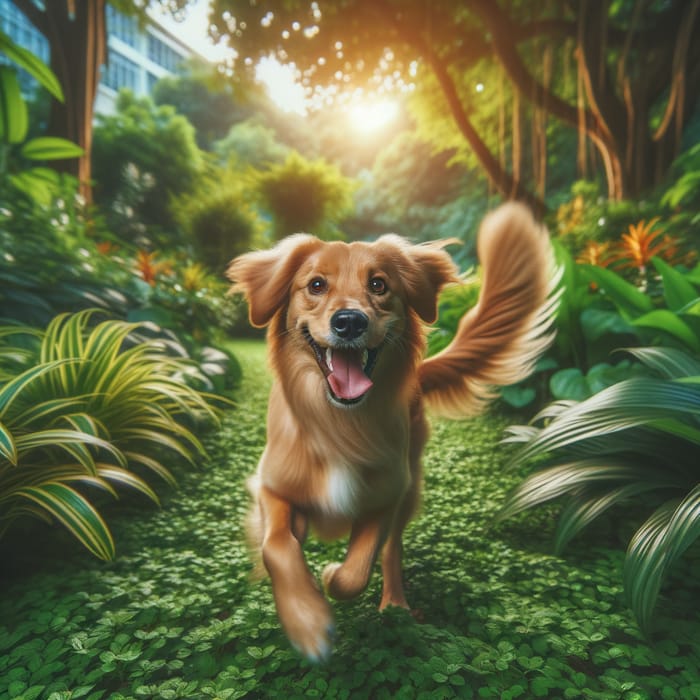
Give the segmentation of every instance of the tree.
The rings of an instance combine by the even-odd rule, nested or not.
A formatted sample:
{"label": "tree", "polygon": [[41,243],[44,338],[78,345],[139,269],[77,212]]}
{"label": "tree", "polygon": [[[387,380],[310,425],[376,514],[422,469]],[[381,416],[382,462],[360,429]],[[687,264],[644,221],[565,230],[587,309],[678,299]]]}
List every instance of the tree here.
{"label": "tree", "polygon": [[171,105],[195,127],[197,142],[201,149],[210,150],[214,141],[222,138],[226,135],[233,124],[247,118],[250,110],[243,110],[235,103],[231,82],[221,74],[210,64],[199,61],[190,61],[182,74],[161,78],[153,87],[152,98],[157,105]]}
{"label": "tree", "polygon": [[[335,88],[398,89],[414,81],[422,66],[429,69],[440,88],[452,120],[500,194],[526,199],[541,211],[543,203],[524,187],[515,167],[510,173],[475,125],[477,115],[462,89],[464,76],[476,66],[498,62],[510,82],[514,94],[540,112],[537,118],[542,125],[549,115],[578,130],[594,145],[607,179],[609,195],[615,199],[640,193],[663,177],[676,154],[700,84],[700,32],[694,32],[700,0],[671,0],[661,3],[638,0],[573,0],[566,2],[525,2],[521,0],[438,0],[428,3],[418,0],[348,0],[340,4],[326,0],[292,2],[213,0],[211,18],[217,37],[226,36],[244,60],[274,53],[281,61],[294,62],[306,87],[335,84]],[[550,72],[574,52],[579,80],[574,94],[566,94]],[[549,68],[529,56],[543,42],[557,53],[549,56]]]}
{"label": "tree", "polygon": [[[82,147],[84,155],[79,158],[59,162],[58,168],[78,177],[81,192],[87,200],[91,200],[91,175],[90,158],[95,98],[100,77],[100,70],[107,60],[106,0],[54,0],[38,4],[31,0],[13,0],[34,26],[46,37],[50,47],[50,66],[62,85],[65,101],[52,100],[48,131],[50,135],[64,138]],[[136,14],[143,18],[147,7],[157,1],[175,13],[182,10],[190,0],[144,0],[138,4],[130,0],[112,0],[112,4],[125,13]]]}

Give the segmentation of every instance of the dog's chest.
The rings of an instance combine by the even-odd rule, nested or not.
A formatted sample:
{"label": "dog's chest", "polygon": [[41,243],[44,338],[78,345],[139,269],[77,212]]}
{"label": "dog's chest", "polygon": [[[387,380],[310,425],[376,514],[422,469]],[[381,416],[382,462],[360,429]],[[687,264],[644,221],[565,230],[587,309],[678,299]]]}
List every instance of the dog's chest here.
{"label": "dog's chest", "polygon": [[352,468],[345,464],[332,464],[327,467],[324,495],[324,510],[330,513],[346,516],[352,516],[356,514],[362,499],[363,485],[360,477]]}
{"label": "dog's chest", "polygon": [[[327,514],[350,518],[354,518],[367,511],[392,505],[403,495],[410,481],[408,469],[396,469],[368,468],[360,470],[341,462],[327,465],[325,483],[319,500],[321,508]],[[398,459],[394,464],[402,464]]]}

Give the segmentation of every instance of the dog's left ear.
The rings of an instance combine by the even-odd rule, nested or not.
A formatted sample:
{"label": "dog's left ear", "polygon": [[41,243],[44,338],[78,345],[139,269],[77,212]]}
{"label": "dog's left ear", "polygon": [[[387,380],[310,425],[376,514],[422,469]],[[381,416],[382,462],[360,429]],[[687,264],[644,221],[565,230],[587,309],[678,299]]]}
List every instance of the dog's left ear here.
{"label": "dog's left ear", "polygon": [[439,293],[446,284],[459,282],[458,269],[449,254],[442,249],[448,245],[462,242],[457,239],[449,239],[414,245],[397,236],[391,234],[381,237],[379,241],[396,245],[402,250],[400,269],[408,303],[418,314],[425,323],[432,324],[438,319],[437,302]]}
{"label": "dog's left ear", "polygon": [[227,269],[227,277],[234,283],[231,291],[244,293],[249,306],[249,316],[251,324],[256,327],[264,327],[270,322],[275,314],[284,304],[289,294],[290,287],[295,273],[305,258],[321,245],[321,241],[315,237],[307,234],[297,234],[283,239],[272,249],[248,253],[235,258]]}

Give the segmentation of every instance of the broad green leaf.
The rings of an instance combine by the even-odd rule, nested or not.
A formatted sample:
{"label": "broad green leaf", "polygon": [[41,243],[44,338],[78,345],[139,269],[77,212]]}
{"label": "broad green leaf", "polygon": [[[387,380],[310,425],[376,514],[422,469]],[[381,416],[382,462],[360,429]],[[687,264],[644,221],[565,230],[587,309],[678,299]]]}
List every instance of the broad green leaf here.
{"label": "broad green leaf", "polygon": [[3,53],[18,66],[26,71],[56,98],[58,101],[63,102],[64,98],[60,83],[51,69],[34,54],[30,51],[18,45],[5,33],[0,30],[0,53]]}
{"label": "broad green leaf", "polygon": [[698,295],[693,285],[686,279],[684,275],[675,269],[658,257],[653,257],[652,262],[659,273],[662,277],[664,288],[664,296],[666,303],[671,311],[677,312],[685,306],[698,299]]}
{"label": "broad green leaf", "polygon": [[35,138],[27,142],[22,146],[21,151],[22,156],[30,160],[55,160],[76,158],[82,156],[84,152],[82,148],[72,142],[62,138],[45,136]]}
{"label": "broad green leaf", "polygon": [[25,169],[18,173],[9,175],[9,178],[14,187],[23,192],[29,197],[39,204],[48,205],[51,201],[58,185],[60,178],[59,174],[54,170],[44,167],[33,167]]}
{"label": "broad green leaf", "polygon": [[589,341],[594,342],[598,340],[606,334],[629,334],[636,335],[636,329],[627,322],[618,312],[598,309],[592,307],[582,310],[580,317],[580,321],[584,334]]}
{"label": "broad green leaf", "polygon": [[113,558],[115,552],[114,543],[110,532],[102,518],[94,508],[83,496],[73,489],[63,484],[54,482],[49,482],[37,486],[24,488],[17,492],[18,496],[28,499],[49,513],[68,529],[87,549],[101,559],[108,560]]}
{"label": "broad green leaf", "polygon": [[673,312],[665,309],[657,309],[632,320],[632,325],[650,328],[662,331],[671,335],[682,342],[696,353],[700,352],[700,340],[696,334],[689,325]]}
{"label": "broad green leaf", "polygon": [[567,368],[556,372],[550,377],[549,384],[551,395],[557,399],[568,399],[580,401],[589,397],[591,393],[588,383],[580,369],[576,368]]}
{"label": "broad green leaf", "polygon": [[0,140],[7,144],[19,144],[26,138],[29,124],[27,106],[22,94],[15,69],[0,64]]}
{"label": "broad green leaf", "polygon": [[620,310],[629,316],[633,317],[641,313],[653,311],[653,302],[649,297],[611,270],[591,265],[582,265],[586,273],[607,295]]}

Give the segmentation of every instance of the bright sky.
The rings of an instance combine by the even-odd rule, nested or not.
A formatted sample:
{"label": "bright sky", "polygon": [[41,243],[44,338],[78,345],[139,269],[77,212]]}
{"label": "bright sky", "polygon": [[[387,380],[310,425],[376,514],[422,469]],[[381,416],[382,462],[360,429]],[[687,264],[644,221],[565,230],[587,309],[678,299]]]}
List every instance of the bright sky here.
{"label": "bright sky", "polygon": [[[167,29],[206,58],[214,62],[223,61],[232,57],[233,50],[223,44],[214,45],[208,35],[208,22],[209,0],[195,0],[187,6],[185,21],[177,22],[170,13],[161,8],[154,7],[151,11],[152,16]],[[306,114],[306,108],[303,88],[295,82],[292,69],[281,65],[273,59],[262,59],[256,70],[257,77],[266,87],[272,100],[284,110],[301,114]]]}
{"label": "bright sky", "polygon": [[[212,62],[220,62],[232,58],[233,50],[222,44],[214,45],[208,35],[208,22],[209,0],[193,0],[187,7],[185,21],[178,22],[166,11],[161,8],[155,7],[150,11],[151,15],[168,30]],[[307,113],[307,103],[302,86],[295,81],[293,68],[282,65],[273,58],[261,60],[256,69],[256,76],[266,87],[270,98],[283,110],[303,115]],[[374,100],[353,100],[348,106],[348,113],[351,127],[360,132],[370,132],[381,128],[393,120],[398,114],[398,104],[392,100],[384,99],[380,101]]]}

